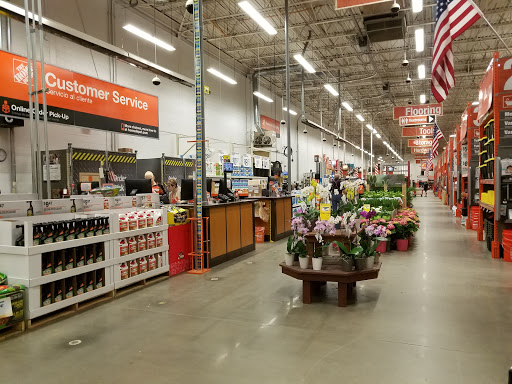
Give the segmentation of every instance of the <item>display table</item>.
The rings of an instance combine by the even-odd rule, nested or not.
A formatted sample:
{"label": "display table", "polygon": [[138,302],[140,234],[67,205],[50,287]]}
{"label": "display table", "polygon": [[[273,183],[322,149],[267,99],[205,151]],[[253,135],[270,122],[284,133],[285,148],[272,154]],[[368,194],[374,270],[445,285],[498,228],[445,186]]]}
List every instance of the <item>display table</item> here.
{"label": "display table", "polygon": [[382,263],[377,263],[373,268],[361,271],[343,272],[339,264],[330,264],[324,265],[320,271],[315,271],[311,269],[301,269],[297,262],[292,266],[288,266],[284,263],[281,263],[282,273],[290,276],[303,282],[303,304],[310,304],[312,301],[313,292],[318,292],[323,284],[327,282],[338,282],[338,307],[345,307],[347,304],[347,299],[352,293],[357,281],[360,281],[378,278]]}
{"label": "display table", "polygon": [[261,226],[265,227],[265,241],[277,241],[293,234],[291,229],[292,209],[292,196],[286,196],[282,197],[250,197],[245,199],[247,200],[258,201],[266,205],[270,210],[270,222],[265,222],[259,218],[256,218],[256,226]]}
{"label": "display table", "polygon": [[[357,234],[354,232],[349,236],[347,236],[345,230],[337,229],[335,235],[330,235],[326,234],[322,235],[323,241],[326,243],[331,243],[335,241],[341,242],[348,248],[350,248],[353,241]],[[311,232],[305,235],[307,245],[308,254],[311,258],[313,256],[315,248],[319,244],[315,236],[315,232]]]}

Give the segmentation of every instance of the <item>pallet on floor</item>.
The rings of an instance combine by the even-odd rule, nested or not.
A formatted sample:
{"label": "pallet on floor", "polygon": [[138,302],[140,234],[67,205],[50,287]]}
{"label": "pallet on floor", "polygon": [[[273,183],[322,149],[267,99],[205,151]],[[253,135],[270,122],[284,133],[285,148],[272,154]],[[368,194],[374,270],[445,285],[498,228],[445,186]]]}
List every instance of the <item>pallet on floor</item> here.
{"label": "pallet on floor", "polygon": [[38,317],[34,319],[30,319],[25,321],[27,329],[38,327],[51,323],[61,318],[70,316],[80,312],[114,298],[114,291],[110,291],[102,295],[91,298],[88,300],[82,301],[63,308],[54,312]]}
{"label": "pallet on floor", "polygon": [[164,272],[164,273],[134,282],[133,284],[120,288],[114,289],[115,297],[121,297],[130,293],[136,292],[141,289],[154,284],[160,282],[169,278],[169,272]]}
{"label": "pallet on floor", "polygon": [[12,325],[6,328],[0,329],[0,341],[2,341],[9,338],[17,335],[25,331],[25,323],[26,322],[22,321],[20,322]]}

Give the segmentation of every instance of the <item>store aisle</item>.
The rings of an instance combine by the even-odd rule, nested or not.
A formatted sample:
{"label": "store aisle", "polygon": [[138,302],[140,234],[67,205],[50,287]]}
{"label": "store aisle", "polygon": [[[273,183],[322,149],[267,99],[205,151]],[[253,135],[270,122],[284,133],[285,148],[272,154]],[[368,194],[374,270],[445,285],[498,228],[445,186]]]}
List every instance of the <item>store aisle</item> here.
{"label": "store aisle", "polygon": [[[337,308],[336,284],[328,284],[326,301],[309,305],[301,304],[301,283],[281,273],[278,264],[283,258],[285,243],[264,244],[258,252],[216,268],[205,276],[182,275],[80,314],[35,330],[0,344],[2,352],[2,383],[141,383],[305,383],[390,384],[405,383],[466,384],[505,383],[512,356],[512,265],[491,259],[482,242],[477,242],[475,232],[461,229],[449,210],[434,197],[418,198],[414,201],[423,224],[410,252],[385,254],[380,279],[358,284],[357,303],[344,308]],[[75,339],[83,340],[79,346],[69,346],[68,342]]]}

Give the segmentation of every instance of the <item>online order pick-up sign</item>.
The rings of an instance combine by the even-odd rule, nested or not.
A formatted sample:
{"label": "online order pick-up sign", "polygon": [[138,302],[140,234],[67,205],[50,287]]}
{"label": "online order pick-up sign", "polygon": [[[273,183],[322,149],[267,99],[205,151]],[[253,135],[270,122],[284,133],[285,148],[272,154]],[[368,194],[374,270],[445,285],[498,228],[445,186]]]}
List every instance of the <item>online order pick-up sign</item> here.
{"label": "online order pick-up sign", "polygon": [[[78,126],[151,138],[159,138],[158,103],[157,97],[84,75],[50,65],[45,65],[45,85],[48,90],[46,94],[47,100],[49,122]],[[26,58],[6,52],[0,50],[0,102],[1,106],[0,115],[15,118],[28,119],[30,115],[28,92],[28,67]],[[38,61],[37,67],[38,78],[41,79],[41,66]],[[43,116],[42,105],[40,106],[40,120]],[[42,95],[39,95],[39,103],[42,104]]]}

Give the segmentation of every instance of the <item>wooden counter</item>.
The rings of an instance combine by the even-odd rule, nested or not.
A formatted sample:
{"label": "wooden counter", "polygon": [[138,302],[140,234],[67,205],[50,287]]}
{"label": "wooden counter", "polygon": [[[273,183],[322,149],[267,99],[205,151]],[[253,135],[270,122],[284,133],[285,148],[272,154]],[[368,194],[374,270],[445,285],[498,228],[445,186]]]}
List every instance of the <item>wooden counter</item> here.
{"label": "wooden counter", "polygon": [[264,222],[261,218],[256,218],[256,226],[261,226],[265,227],[265,241],[277,241],[293,234],[291,229],[292,207],[292,196],[287,196],[283,197],[250,197],[245,200],[260,201],[270,208],[270,222]]}

